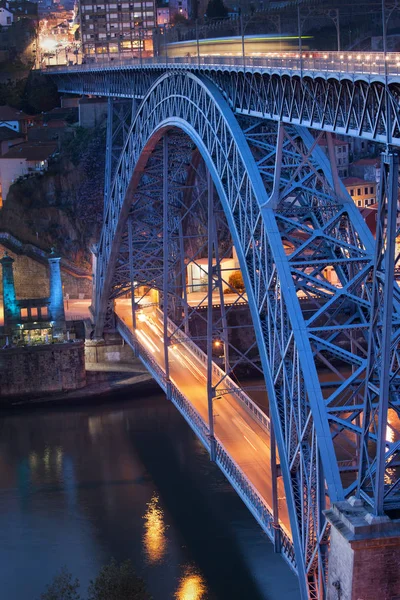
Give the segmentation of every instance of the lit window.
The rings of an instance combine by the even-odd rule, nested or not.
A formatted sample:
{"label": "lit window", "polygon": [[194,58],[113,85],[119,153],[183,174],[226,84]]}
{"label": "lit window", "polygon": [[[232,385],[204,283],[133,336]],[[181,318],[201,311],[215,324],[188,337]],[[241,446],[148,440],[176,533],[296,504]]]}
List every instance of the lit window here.
{"label": "lit window", "polygon": [[20,312],[21,318],[22,319],[27,319],[28,317],[28,309],[26,308],[21,308]]}
{"label": "lit window", "polygon": [[38,308],[34,307],[32,307],[31,310],[31,317],[34,318],[38,317]]}
{"label": "lit window", "polygon": [[47,306],[42,306],[40,309],[41,317],[44,318],[48,316],[48,310]]}

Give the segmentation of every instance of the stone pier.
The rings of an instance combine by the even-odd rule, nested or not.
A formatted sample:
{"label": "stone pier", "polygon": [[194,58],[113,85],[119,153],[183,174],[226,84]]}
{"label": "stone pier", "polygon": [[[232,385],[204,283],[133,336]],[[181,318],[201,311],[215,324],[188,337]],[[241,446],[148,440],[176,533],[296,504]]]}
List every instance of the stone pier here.
{"label": "stone pier", "polygon": [[17,300],[14,281],[13,267],[14,259],[10,257],[6,252],[0,261],[2,268],[3,297],[5,330],[7,334],[10,334],[20,321],[20,308]]}
{"label": "stone pier", "polygon": [[53,251],[48,259],[50,271],[50,294],[49,299],[50,303],[49,307],[51,319],[53,323],[53,330],[56,334],[61,333],[66,329],[65,319],[63,295],[60,264],[61,258],[56,256]]}
{"label": "stone pier", "polygon": [[331,543],[329,556],[327,600],[400,600],[400,520],[392,520],[388,516],[376,517],[366,508],[363,502],[351,497],[348,501],[335,503],[331,509],[326,511],[326,516],[331,525]]}

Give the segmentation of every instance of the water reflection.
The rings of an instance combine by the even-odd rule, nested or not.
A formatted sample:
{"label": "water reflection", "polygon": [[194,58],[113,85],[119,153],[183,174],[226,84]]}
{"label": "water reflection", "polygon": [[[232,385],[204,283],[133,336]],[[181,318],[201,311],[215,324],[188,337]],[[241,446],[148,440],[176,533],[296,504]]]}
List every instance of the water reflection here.
{"label": "water reflection", "polygon": [[56,465],[58,470],[61,469],[63,460],[63,451],[62,447],[56,447]]}
{"label": "water reflection", "polygon": [[31,469],[34,470],[38,465],[38,458],[37,453],[33,451],[29,455],[29,464]]}
{"label": "water reflection", "polygon": [[153,495],[152,499],[147,505],[147,510],[143,518],[145,522],[144,526],[145,528],[143,539],[147,562],[150,564],[156,564],[162,561],[165,554],[167,545],[166,528],[163,512],[159,505],[159,499],[157,495]]}
{"label": "water reflection", "polygon": [[180,581],[179,586],[175,594],[175,600],[200,600],[204,599],[207,591],[204,579],[191,567],[187,567],[183,576]]}
{"label": "water reflection", "polygon": [[48,447],[46,447],[44,453],[43,460],[45,468],[45,471],[49,471],[50,465],[50,448]]}
{"label": "water reflection", "polygon": [[[120,400],[109,405],[35,411],[4,416],[0,441],[0,599],[21,600],[39,598],[54,575],[65,565],[80,581],[83,590],[112,555],[120,562],[130,557],[139,575],[144,578],[150,594],[156,600],[297,600],[299,596],[295,577],[266,540],[258,525],[218,470],[210,462],[208,456],[177,410],[161,396]],[[21,556],[24,563],[24,578],[20,577]],[[46,565],[46,569],[38,569],[38,564]]]}

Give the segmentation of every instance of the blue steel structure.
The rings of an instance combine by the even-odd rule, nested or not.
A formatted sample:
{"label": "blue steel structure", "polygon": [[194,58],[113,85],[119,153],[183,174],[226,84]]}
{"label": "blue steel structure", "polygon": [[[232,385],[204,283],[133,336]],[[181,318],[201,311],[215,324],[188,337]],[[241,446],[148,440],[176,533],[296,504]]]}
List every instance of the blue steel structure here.
{"label": "blue steel structure", "polygon": [[[168,62],[154,59],[137,63],[96,64],[50,71],[60,91],[105,96],[109,99],[104,223],[97,254],[94,312],[97,337],[114,321],[113,300],[134,289],[134,279],[159,290],[164,317],[165,367],[161,368],[127,325],[117,318],[117,326],[179,409],[267,533],[298,574],[302,598],[325,598],[329,532],[323,512],[327,505],[356,494],[377,514],[400,507],[399,439],[395,439],[399,408],[400,292],[394,281],[398,164],[395,148],[400,145],[400,77],[395,59],[385,64],[381,56],[367,57],[333,54],[326,58],[246,59],[246,67],[227,57]],[[190,173],[176,167],[186,141],[203,159],[207,171],[209,199],[215,190],[221,203],[242,271],[269,400],[271,422],[276,443],[290,521],[291,537],[279,527],[276,496],[269,509],[213,434],[212,385],[209,390],[210,420],[206,423],[168,377],[168,346],[173,336],[168,329],[174,297],[181,295],[171,289],[171,271],[182,253],[177,232],[183,217],[177,197],[190,187]],[[335,167],[332,131],[383,143],[377,238],[373,237],[340,180]],[[179,190],[170,188],[172,163],[180,181]],[[318,141],[326,136],[329,158],[321,151]],[[132,320],[135,327],[136,308],[132,302]]]}

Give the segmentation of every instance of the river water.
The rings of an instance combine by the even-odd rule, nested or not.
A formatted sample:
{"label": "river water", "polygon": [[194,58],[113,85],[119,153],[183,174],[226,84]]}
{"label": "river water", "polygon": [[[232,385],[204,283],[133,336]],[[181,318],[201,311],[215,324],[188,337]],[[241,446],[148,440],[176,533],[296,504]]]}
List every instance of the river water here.
{"label": "river water", "polygon": [[145,580],[154,600],[298,600],[297,580],[281,557],[274,554],[272,546],[244,505],[216,467],[211,464],[205,451],[179,413],[162,394],[139,398],[110,396],[104,404],[87,407],[36,409],[17,414],[3,414],[0,425],[0,600],[36,600],[59,569],[64,565],[80,580],[84,596],[89,581],[112,556],[118,560],[131,559],[137,571]]}

